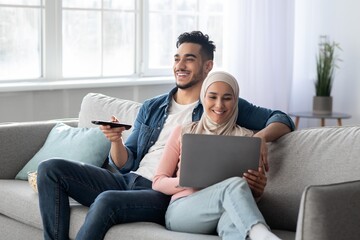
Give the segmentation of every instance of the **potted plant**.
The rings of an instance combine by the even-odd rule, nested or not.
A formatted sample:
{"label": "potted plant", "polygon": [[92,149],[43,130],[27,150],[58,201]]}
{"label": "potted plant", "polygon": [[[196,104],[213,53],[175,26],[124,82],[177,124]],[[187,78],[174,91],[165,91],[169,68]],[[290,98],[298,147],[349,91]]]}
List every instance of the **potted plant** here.
{"label": "potted plant", "polygon": [[330,42],[327,36],[323,35],[324,36],[320,36],[319,49],[318,55],[316,57],[316,68],[317,74],[315,82],[315,91],[316,93],[313,100],[313,110],[314,114],[332,114],[332,99],[331,92],[333,84],[334,76],[334,71],[338,66],[336,65],[337,61],[341,61],[335,53],[336,48],[337,49],[341,50],[339,43],[334,42]]}

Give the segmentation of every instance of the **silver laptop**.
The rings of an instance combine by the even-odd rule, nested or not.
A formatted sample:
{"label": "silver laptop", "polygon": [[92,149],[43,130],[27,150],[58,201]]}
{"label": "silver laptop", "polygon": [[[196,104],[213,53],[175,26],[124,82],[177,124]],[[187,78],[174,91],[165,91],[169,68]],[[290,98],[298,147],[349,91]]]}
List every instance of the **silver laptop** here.
{"label": "silver laptop", "polygon": [[250,169],[257,170],[259,165],[261,138],[251,137],[214,135],[196,134],[184,134],[183,137],[182,142],[180,186],[185,187],[204,188],[236,175],[242,177],[244,172]]}

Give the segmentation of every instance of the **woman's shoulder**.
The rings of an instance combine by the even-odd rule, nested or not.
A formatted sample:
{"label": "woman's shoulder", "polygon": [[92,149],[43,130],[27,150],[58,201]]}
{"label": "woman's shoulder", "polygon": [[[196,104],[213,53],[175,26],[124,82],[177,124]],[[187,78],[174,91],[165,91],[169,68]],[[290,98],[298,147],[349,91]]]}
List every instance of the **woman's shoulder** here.
{"label": "woman's shoulder", "polygon": [[178,136],[178,137],[182,134],[183,128],[183,126],[181,125],[176,125],[172,130],[171,137]]}
{"label": "woman's shoulder", "polygon": [[238,125],[236,125],[235,130],[236,128],[235,135],[244,136],[252,137],[254,135],[254,131],[251,130],[240,126]]}
{"label": "woman's shoulder", "polygon": [[185,125],[181,126],[182,134],[188,133],[192,133],[194,129],[195,129],[199,122],[197,120],[196,122],[192,122]]}

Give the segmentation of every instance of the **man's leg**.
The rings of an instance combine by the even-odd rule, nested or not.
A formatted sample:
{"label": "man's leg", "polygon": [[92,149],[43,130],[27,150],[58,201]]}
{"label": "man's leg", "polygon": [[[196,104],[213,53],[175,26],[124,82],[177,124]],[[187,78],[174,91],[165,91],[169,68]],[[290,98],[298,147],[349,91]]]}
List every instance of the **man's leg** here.
{"label": "man's leg", "polygon": [[153,222],[161,224],[164,224],[165,213],[170,199],[170,197],[161,193],[148,188],[147,190],[109,191],[104,192],[99,195],[91,206],[87,215],[85,221],[78,234],[75,240],[99,240],[104,238],[106,233],[113,225],[132,222]]}
{"label": "man's leg", "polygon": [[80,163],[57,159],[52,159],[43,162],[39,165],[38,169],[37,186],[38,184],[40,210],[44,229],[44,238],[60,240],[64,239],[68,240],[70,211],[69,201],[68,197],[71,197],[80,203],[86,206],[90,206],[99,194],[107,190],[124,190],[128,189],[126,178],[119,174],[112,174],[107,170],[97,167]]}

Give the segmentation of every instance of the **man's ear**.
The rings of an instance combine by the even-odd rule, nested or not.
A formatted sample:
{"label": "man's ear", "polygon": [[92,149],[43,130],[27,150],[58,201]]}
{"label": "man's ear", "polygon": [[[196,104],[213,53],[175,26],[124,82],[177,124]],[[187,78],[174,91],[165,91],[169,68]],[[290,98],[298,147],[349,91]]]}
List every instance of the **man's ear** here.
{"label": "man's ear", "polygon": [[214,64],[213,60],[207,60],[204,67],[204,72],[205,70],[206,76],[212,69]]}

